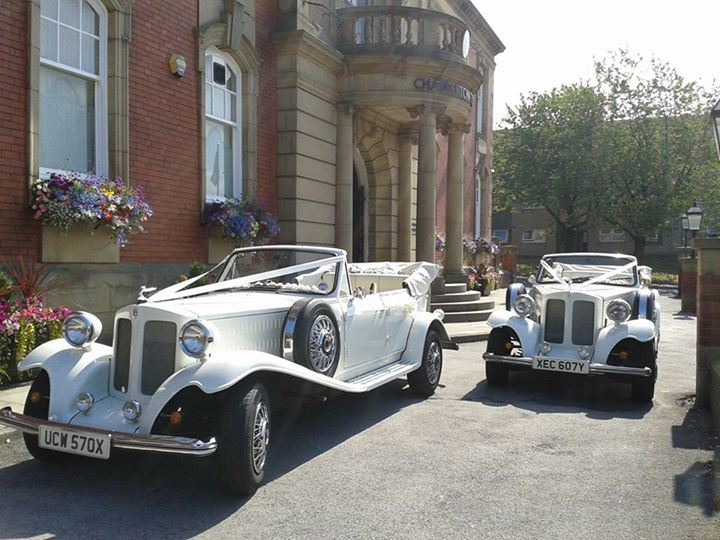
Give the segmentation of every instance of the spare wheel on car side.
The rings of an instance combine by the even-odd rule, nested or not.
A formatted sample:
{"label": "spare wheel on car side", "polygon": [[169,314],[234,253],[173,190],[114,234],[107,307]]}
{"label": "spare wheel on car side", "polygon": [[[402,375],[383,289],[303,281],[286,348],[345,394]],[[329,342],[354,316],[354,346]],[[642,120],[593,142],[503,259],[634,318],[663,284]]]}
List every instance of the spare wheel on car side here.
{"label": "spare wheel on car side", "polygon": [[338,323],[332,308],[323,300],[306,298],[297,301],[291,308],[286,316],[283,328],[283,356],[319,374],[333,377],[339,362],[341,344]]}

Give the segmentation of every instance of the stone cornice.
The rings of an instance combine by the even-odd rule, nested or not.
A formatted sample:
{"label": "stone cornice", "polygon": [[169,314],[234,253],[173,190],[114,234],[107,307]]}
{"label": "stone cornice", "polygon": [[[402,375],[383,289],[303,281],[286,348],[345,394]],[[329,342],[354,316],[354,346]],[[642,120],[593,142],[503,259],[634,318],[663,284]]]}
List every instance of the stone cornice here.
{"label": "stone cornice", "polygon": [[501,53],[505,50],[505,46],[491,27],[480,13],[471,0],[451,0],[451,2],[463,16],[462,19],[467,23],[480,35],[485,39],[490,46],[494,55]]}
{"label": "stone cornice", "polygon": [[279,55],[288,54],[296,54],[310,60],[314,63],[334,73],[341,71],[343,67],[343,55],[316,37],[304,30],[291,30],[272,34],[271,39],[275,46],[276,51]]}

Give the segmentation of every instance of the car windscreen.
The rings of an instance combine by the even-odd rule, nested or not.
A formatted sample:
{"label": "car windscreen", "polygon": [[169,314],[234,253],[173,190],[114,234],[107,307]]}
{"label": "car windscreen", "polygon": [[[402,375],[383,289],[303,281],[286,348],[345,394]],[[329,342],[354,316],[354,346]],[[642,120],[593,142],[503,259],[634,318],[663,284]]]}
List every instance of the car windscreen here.
{"label": "car windscreen", "polygon": [[[270,289],[288,292],[303,292],[319,294],[327,294],[335,290],[337,262],[325,262],[330,256],[324,252],[316,252],[308,250],[299,250],[259,248],[250,250],[245,250],[232,254],[221,271],[218,282],[227,281],[272,272],[272,277],[256,281],[248,280],[242,285],[243,288]],[[287,272],[281,271],[287,268]]]}
{"label": "car windscreen", "polygon": [[553,272],[541,265],[538,271],[537,283],[557,283],[559,276],[565,283],[583,283],[593,279],[595,283],[608,285],[633,286],[637,283],[637,269],[634,258],[596,255],[563,255],[554,257],[546,257],[542,260],[552,268]]}

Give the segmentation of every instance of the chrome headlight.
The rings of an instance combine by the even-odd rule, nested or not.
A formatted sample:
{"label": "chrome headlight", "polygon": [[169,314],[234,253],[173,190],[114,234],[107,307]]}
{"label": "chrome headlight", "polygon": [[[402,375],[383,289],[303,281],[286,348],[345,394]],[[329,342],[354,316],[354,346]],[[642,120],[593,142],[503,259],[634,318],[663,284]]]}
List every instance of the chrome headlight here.
{"label": "chrome headlight", "polygon": [[532,297],[526,294],[523,294],[516,297],[512,304],[512,307],[515,312],[522,317],[527,317],[535,311],[535,302]]}
{"label": "chrome headlight", "polygon": [[606,308],[606,314],[608,318],[615,323],[621,323],[626,321],[630,318],[632,310],[629,304],[624,300],[620,299],[616,299],[609,302]]}
{"label": "chrome headlight", "polygon": [[200,358],[205,355],[210,345],[214,340],[214,336],[209,327],[200,321],[195,320],[187,323],[182,327],[179,340],[181,348],[186,355],[196,358]]}
{"label": "chrome headlight", "polygon": [[134,423],[138,421],[142,413],[142,406],[138,401],[132,400],[124,403],[122,410],[123,415],[126,420]]}
{"label": "chrome headlight", "polygon": [[90,313],[84,312],[78,312],[70,315],[63,323],[63,337],[71,346],[80,348],[93,342],[99,337],[102,329],[102,325],[99,319]]}
{"label": "chrome headlight", "polygon": [[548,354],[552,349],[552,348],[551,344],[545,341],[544,341],[540,343],[539,348],[540,352],[544,354]]}
{"label": "chrome headlight", "polygon": [[86,413],[90,410],[94,403],[94,399],[92,394],[88,392],[84,392],[79,394],[76,398],[76,407],[78,411],[82,413]]}

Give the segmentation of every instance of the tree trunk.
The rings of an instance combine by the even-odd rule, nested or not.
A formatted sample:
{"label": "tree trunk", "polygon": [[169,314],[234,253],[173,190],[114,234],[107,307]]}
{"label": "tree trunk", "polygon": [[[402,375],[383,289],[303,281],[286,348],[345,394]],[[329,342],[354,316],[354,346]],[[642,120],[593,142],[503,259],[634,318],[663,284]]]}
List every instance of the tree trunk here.
{"label": "tree trunk", "polygon": [[632,236],[634,244],[634,249],[633,254],[639,261],[643,258],[646,241],[645,236]]}
{"label": "tree trunk", "polygon": [[558,223],[557,230],[557,248],[559,252],[574,252],[579,251],[579,242],[581,231],[571,227],[564,227]]}

